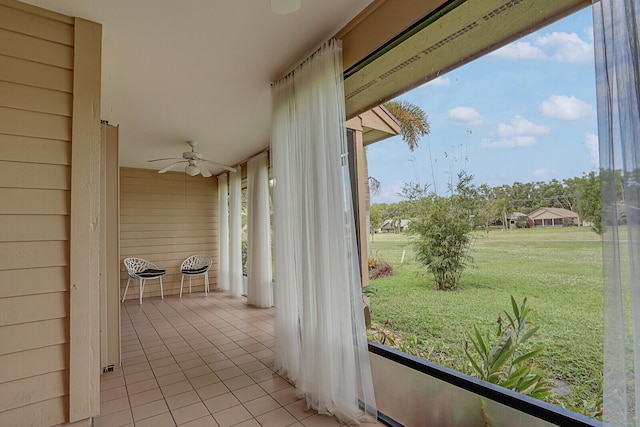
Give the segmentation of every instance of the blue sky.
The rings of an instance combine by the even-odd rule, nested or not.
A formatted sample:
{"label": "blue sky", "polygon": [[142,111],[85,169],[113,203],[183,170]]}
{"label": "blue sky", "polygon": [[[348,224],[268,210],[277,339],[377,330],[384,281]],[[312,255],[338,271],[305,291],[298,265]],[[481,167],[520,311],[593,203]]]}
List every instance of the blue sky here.
{"label": "blue sky", "polygon": [[414,152],[410,152],[400,137],[393,137],[372,145],[367,150],[369,174],[381,182],[381,193],[372,199],[372,203],[390,203],[402,200],[397,194],[406,182],[427,183],[440,194],[445,194],[450,177],[462,169],[475,176],[475,185],[486,183],[492,186],[522,182],[558,180],[581,175],[597,168],[597,132],[591,7],[579,12],[411,91],[399,97],[418,105],[427,113],[431,126],[431,133],[422,139]]}

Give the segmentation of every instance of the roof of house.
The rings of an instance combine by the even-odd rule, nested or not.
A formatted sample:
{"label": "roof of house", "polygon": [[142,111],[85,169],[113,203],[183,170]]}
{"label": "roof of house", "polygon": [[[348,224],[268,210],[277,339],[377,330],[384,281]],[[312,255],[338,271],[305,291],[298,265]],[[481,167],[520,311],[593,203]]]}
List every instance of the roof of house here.
{"label": "roof of house", "polygon": [[[388,220],[384,220],[380,228],[390,227],[389,228],[399,225],[398,224],[398,220],[390,219],[386,219]],[[408,226],[411,221],[412,220],[406,219],[401,219],[399,224],[401,228]]]}
{"label": "roof of house", "polygon": [[578,214],[572,211],[566,209],[560,208],[541,207],[532,212],[527,215],[532,220],[538,219],[542,219],[559,218],[557,219],[566,218],[579,218]]}
{"label": "roof of house", "polygon": [[518,220],[518,219],[523,217],[527,217],[527,215],[521,212],[512,212],[506,217],[510,220]]}

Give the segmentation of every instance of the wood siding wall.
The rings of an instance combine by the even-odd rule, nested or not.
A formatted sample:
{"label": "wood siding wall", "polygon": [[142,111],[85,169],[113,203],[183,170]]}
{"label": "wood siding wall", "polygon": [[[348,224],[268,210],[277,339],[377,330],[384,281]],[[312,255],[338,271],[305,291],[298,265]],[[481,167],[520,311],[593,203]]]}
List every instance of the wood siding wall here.
{"label": "wood siding wall", "polygon": [[[179,268],[183,260],[191,255],[200,253],[212,256],[213,264],[209,274],[211,290],[216,286],[217,244],[218,223],[217,216],[217,181],[215,177],[205,178],[199,176],[191,177],[183,173],[173,172],[162,174],[149,170],[121,168],[120,173],[120,249],[121,269],[120,282],[121,296],[124,291],[128,276],[122,260],[127,257],[135,257],[147,259],[167,271],[163,279],[164,295],[178,294],[181,280]],[[160,295],[159,280],[150,280],[145,286],[143,298]],[[140,296],[138,282],[132,280],[127,293],[127,299],[136,299]],[[193,281],[193,292],[204,292],[203,277],[195,277]],[[188,279],[185,279],[185,292],[188,292]]]}
{"label": "wood siding wall", "polygon": [[4,0],[0,2],[0,425],[53,425],[68,421],[69,367],[70,184],[74,48],[74,21],[70,18]]}

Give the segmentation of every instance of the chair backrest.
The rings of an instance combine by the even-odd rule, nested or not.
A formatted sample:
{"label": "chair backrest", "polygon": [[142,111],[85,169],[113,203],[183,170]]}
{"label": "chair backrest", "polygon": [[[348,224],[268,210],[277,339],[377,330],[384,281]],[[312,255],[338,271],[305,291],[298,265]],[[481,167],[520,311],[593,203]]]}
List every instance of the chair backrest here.
{"label": "chair backrest", "polygon": [[127,270],[130,277],[137,278],[136,274],[143,271],[147,269],[159,269],[156,265],[144,259],[138,258],[125,258],[123,262]]}
{"label": "chair backrest", "polygon": [[198,255],[193,255],[184,260],[181,266],[181,270],[192,270],[199,269],[205,267],[210,268],[212,264],[212,260],[209,256],[201,254],[196,254]]}

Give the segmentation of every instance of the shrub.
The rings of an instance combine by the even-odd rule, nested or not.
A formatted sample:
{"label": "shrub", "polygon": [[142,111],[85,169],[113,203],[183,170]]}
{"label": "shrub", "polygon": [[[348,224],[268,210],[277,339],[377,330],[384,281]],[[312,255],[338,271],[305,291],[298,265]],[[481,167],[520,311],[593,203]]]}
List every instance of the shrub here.
{"label": "shrub", "polygon": [[246,237],[243,237],[241,243],[242,263],[242,267],[243,275],[247,276],[248,272],[248,243]]}
{"label": "shrub", "polygon": [[460,172],[456,187],[450,188],[451,195],[447,198],[433,194],[428,195],[424,193],[412,195],[422,207],[420,212],[412,222],[410,228],[413,246],[416,251],[416,259],[421,264],[433,275],[437,290],[455,290],[458,286],[462,274],[468,263],[473,260],[470,254],[474,236],[472,232],[477,228],[475,222],[478,210],[476,195],[477,191],[471,182],[473,177]]}
{"label": "shrub", "polygon": [[387,277],[395,275],[395,272],[391,264],[386,261],[378,259],[368,259],[369,280],[374,280],[380,278]]}
{"label": "shrub", "polygon": [[499,316],[497,333],[493,344],[489,331],[482,335],[476,325],[474,325],[474,336],[468,336],[473,348],[479,358],[472,357],[466,342],[464,351],[473,368],[473,372],[481,379],[536,398],[541,399],[548,397],[551,391],[550,382],[544,379],[544,372],[537,369],[532,360],[547,348],[542,345],[528,351],[523,352],[520,346],[535,334],[539,328],[528,319],[531,310],[526,304],[526,297],[519,308],[515,300],[511,295],[511,302],[513,315],[504,311],[509,323],[503,328],[504,320]]}

